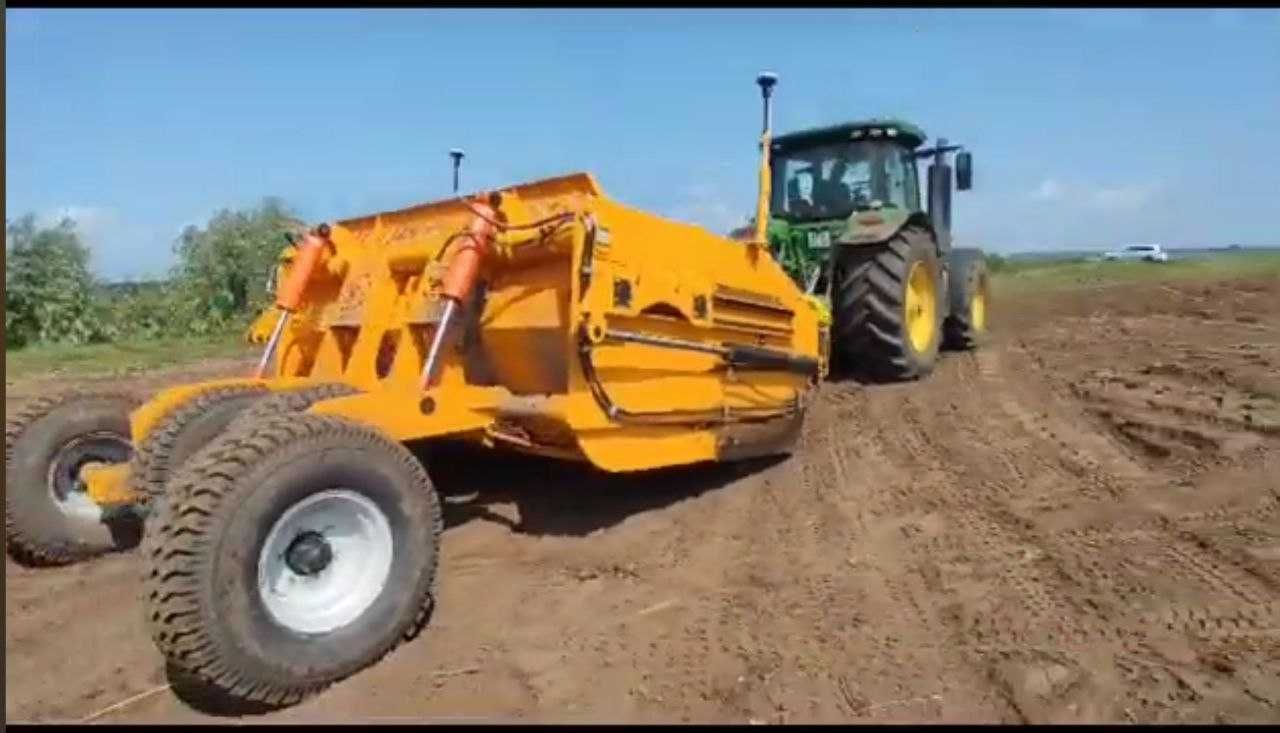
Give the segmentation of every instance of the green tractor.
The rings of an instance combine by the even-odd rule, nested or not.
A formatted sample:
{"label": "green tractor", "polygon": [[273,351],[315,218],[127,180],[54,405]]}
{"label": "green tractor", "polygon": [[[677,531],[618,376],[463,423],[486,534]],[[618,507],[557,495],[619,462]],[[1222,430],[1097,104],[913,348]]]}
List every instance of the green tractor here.
{"label": "green tractor", "polygon": [[[946,156],[962,149],[940,138],[932,148],[921,148],[927,137],[919,127],[898,119],[874,119],[800,131],[772,138],[769,152],[767,242],[774,256],[804,290],[828,303],[832,314],[831,349],[834,368],[879,382],[915,379],[931,373],[940,348],[971,350],[985,331],[990,282],[982,250],[951,246],[951,193],[953,171]],[[968,190],[972,184],[972,158],[969,152],[957,152],[954,173],[957,189]],[[931,160],[927,170],[927,209],[922,205],[917,160]],[[764,140],[770,140],[767,119]]]}

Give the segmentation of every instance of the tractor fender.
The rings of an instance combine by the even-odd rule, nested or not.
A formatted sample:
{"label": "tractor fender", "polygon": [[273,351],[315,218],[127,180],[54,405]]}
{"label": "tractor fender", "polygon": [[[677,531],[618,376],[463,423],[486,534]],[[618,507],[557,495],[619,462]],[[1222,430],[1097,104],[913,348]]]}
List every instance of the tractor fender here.
{"label": "tractor fender", "polygon": [[[911,212],[903,216],[892,210],[887,214],[881,210],[883,221],[877,224],[869,225],[859,223],[856,216],[851,221],[849,229],[837,244],[837,248],[874,246],[886,242],[908,226],[918,227],[926,231],[933,242],[941,269],[939,286],[944,302],[949,298],[950,286],[949,258],[928,215],[921,211]],[[832,257],[828,266],[833,267],[838,257]]]}
{"label": "tractor fender", "polygon": [[945,255],[930,219],[924,212],[912,212],[903,216],[891,210],[887,212],[883,210],[877,213],[881,214],[882,221],[874,224],[865,224],[858,222],[856,217],[851,222],[849,228],[836,245],[840,247],[852,247],[876,245],[886,241],[908,226],[915,226],[925,229],[934,241],[939,259],[945,259]]}

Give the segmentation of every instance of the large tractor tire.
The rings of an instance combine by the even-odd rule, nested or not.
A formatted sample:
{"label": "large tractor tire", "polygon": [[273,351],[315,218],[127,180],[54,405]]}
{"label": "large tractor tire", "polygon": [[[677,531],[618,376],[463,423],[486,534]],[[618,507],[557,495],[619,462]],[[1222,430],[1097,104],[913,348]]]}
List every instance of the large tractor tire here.
{"label": "large tractor tire", "polygon": [[423,467],[406,448],[370,428],[336,416],[278,415],[227,433],[189,462],[172,481],[169,500],[162,505],[144,541],[146,605],[151,634],[175,676],[201,684],[204,693],[231,704],[277,706],[291,705],[376,662],[424,626],[431,610],[442,521],[439,499]]}
{"label": "large tractor tire", "polygon": [[928,232],[920,227],[906,227],[882,245],[846,248],[840,255],[834,294],[833,354],[840,369],[876,381],[896,381],[916,379],[928,375],[933,369],[940,345],[942,316],[941,270],[935,244]]}
{"label": "large tractor tire", "polygon": [[134,491],[149,504],[164,497],[168,481],[188,459],[222,433],[234,419],[256,402],[268,396],[270,391],[259,385],[236,385],[215,388],[198,394],[170,411],[139,444],[131,462],[130,473]]}
{"label": "large tractor tire", "polygon": [[25,565],[61,565],[136,545],[141,528],[137,518],[127,513],[105,518],[102,508],[89,497],[78,473],[86,463],[125,463],[132,453],[129,414],[137,405],[137,399],[123,394],[68,393],[34,400],[6,424],[5,506],[7,551],[14,560]]}
{"label": "large tractor tire", "polygon": [[943,324],[943,347],[952,350],[972,350],[979,344],[987,329],[987,314],[990,301],[989,275],[984,254],[980,249],[952,249],[950,256],[950,277],[949,314]]}

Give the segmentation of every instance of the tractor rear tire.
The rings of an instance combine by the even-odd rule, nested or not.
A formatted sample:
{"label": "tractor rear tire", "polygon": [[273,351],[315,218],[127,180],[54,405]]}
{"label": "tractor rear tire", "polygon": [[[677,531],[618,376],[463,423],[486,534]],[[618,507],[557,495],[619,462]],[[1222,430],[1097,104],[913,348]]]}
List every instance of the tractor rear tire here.
{"label": "tractor rear tire", "polygon": [[234,419],[254,403],[269,395],[269,390],[259,385],[237,385],[215,388],[198,394],[163,416],[151,432],[139,444],[131,462],[130,473],[134,490],[149,504],[164,498],[167,484],[185,462],[222,433]]}
{"label": "tractor rear tire", "polygon": [[941,269],[934,241],[925,229],[908,226],[883,244],[847,248],[841,252],[837,270],[832,347],[839,369],[873,381],[902,381],[925,377],[934,368],[941,340]]}
{"label": "tractor rear tire", "polygon": [[296,703],[367,667],[422,630],[431,612],[442,521],[439,499],[423,467],[407,449],[373,429],[340,417],[304,414],[274,416],[227,433],[190,461],[172,481],[170,497],[149,527],[143,551],[147,615],[152,637],[168,664],[183,679],[196,681],[212,696],[245,706],[278,707]]}
{"label": "tractor rear tire", "polygon": [[952,249],[950,256],[950,275],[949,314],[943,324],[943,347],[949,350],[971,350],[977,347],[987,330],[987,310],[990,303],[989,294],[989,275],[984,254],[979,248]]}
{"label": "tractor rear tire", "polygon": [[110,520],[85,492],[78,476],[80,467],[89,462],[124,463],[132,452],[129,415],[139,401],[126,394],[73,392],[34,400],[6,423],[5,500],[7,552],[17,563],[30,566],[63,565],[116,550],[127,549],[137,544],[141,529],[137,518],[124,513]]}

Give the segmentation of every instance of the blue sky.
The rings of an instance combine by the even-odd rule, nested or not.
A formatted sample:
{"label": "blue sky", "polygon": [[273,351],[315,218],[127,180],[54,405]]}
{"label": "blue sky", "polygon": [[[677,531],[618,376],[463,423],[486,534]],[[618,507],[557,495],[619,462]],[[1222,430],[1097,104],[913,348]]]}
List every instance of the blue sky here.
{"label": "blue sky", "polygon": [[766,68],[780,74],[774,122],[778,132],[870,115],[897,114],[974,151],[976,188],[955,201],[957,240],[1001,251],[1108,245],[1135,238],[1177,245],[1207,243],[1280,244],[1273,208],[1280,186],[1280,10],[897,10],[699,10],[312,10],[223,10],[6,11],[6,217],[32,211],[49,220],[66,211],[80,220],[100,274],[110,278],[157,275],[171,263],[171,241],[186,223],[203,223],[217,208],[251,205],[267,194],[281,196],[309,221],[333,219],[431,200],[449,194],[449,147],[465,148],[464,188],[489,187],[581,169],[594,172],[610,195],[634,206],[722,231],[740,223],[753,207],[759,103],[753,76]]}

